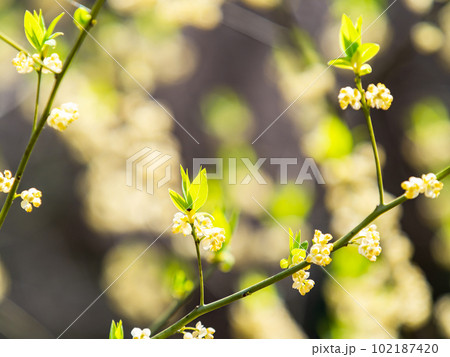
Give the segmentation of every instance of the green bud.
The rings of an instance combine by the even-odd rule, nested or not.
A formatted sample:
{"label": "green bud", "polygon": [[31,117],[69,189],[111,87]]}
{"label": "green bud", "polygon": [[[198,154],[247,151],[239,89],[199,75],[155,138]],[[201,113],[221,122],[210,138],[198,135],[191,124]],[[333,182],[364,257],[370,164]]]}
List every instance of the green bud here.
{"label": "green bud", "polygon": [[75,11],[74,16],[74,22],[77,27],[81,30],[83,30],[90,24],[92,17],[90,13],[90,10],[85,7],[81,6]]}

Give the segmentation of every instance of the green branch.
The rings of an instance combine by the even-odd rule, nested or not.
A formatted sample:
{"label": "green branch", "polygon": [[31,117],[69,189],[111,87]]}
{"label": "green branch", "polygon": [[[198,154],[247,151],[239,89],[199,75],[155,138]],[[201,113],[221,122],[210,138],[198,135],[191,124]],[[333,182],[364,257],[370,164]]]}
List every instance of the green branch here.
{"label": "green branch", "polygon": [[[194,320],[203,315],[246,297],[291,275],[309,265],[305,260],[297,265],[282,271],[258,283],[211,303],[202,306],[198,306],[185,316],[168,328],[152,337],[153,338],[166,338],[174,334],[189,323]],[[381,215],[401,204],[407,200],[406,195],[402,195],[385,205],[379,206],[348,233],[342,237],[333,244],[333,252],[347,245],[350,240],[362,229],[368,225]],[[436,175],[439,181],[450,175],[450,166],[445,169]]]}
{"label": "green branch", "polygon": [[377,146],[373,127],[370,114],[370,108],[367,103],[365,97],[365,93],[362,87],[361,78],[358,74],[355,78],[355,83],[357,88],[361,95],[362,110],[366,119],[367,126],[369,131],[373,152],[375,160],[376,168],[377,179],[379,195],[380,206],[384,206],[384,192],[382,174],[380,161]]}
{"label": "green branch", "polygon": [[199,244],[200,246],[200,241],[197,236],[195,228],[195,226],[192,222],[191,226],[192,228],[192,236],[193,236],[196,249],[198,267],[199,275],[199,279],[200,299],[200,306],[204,306],[204,283],[202,265]]}
{"label": "green branch", "polygon": [[[55,81],[46,105],[36,126],[32,133],[24,153],[15,174],[15,180],[0,212],[0,228],[1,228],[9,211],[26,167],[35,145],[45,124],[52,107],[55,98],[61,83],[66,73],[81,45],[85,39],[95,20],[105,0],[97,0],[93,6],[91,12],[91,20],[84,30],[81,31],[71,51],[66,59],[63,67],[60,73],[55,75]],[[0,38],[14,47],[14,48],[19,49],[12,40],[6,39],[4,35],[0,34]]]}

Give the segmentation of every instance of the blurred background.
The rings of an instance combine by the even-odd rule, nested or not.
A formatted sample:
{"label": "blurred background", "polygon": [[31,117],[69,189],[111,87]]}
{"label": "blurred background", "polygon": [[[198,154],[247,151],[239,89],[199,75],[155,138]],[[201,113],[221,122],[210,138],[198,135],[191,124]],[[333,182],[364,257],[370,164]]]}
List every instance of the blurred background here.
{"label": "blurred background", "polygon": [[[168,228],[176,211],[167,194],[168,187],[180,192],[179,163],[192,170],[193,158],[224,158],[224,177],[228,177],[230,158],[236,158],[237,184],[231,185],[223,180],[210,180],[210,198],[204,210],[240,211],[240,220],[227,252],[234,257],[234,265],[213,270],[206,284],[206,301],[220,298],[279,271],[279,260],[288,256],[288,235],[279,225],[302,231],[302,238],[310,241],[316,228],[340,238],[372,210],[378,201],[375,170],[363,113],[338,108],[338,89],[353,83],[352,73],[327,67],[327,61],[339,56],[338,35],[342,13],[363,18],[363,41],[380,43],[381,51],[372,62],[373,74],[363,77],[364,84],[384,82],[395,98],[390,111],[374,111],[373,122],[382,155],[385,186],[389,199],[403,193],[399,184],[410,176],[439,171],[450,163],[450,2],[440,0],[398,0],[383,14],[393,0],[234,0],[108,0],[92,33],[104,49],[88,37],[61,87],[55,105],[70,101],[79,103],[81,118],[62,134],[46,127],[30,160],[21,188],[35,187],[43,191],[43,205],[27,215],[15,201],[0,235],[0,336],[7,338],[53,338],[65,331],[61,338],[107,338],[111,321],[123,319],[127,338],[133,327],[155,327],[164,312],[186,294],[196,277],[195,249],[190,239],[172,235]],[[337,251],[328,270],[333,279],[317,266],[310,269],[317,286],[303,298],[287,279],[230,306],[201,317],[202,324],[216,328],[215,338],[385,338],[389,337],[371,315],[395,338],[450,338],[450,190],[445,188],[437,200],[418,198],[376,220],[382,239],[383,253],[376,263],[370,263],[352,248]],[[31,131],[36,75],[18,75],[11,63],[16,51],[0,42],[0,169],[15,171]],[[125,185],[125,161],[146,146],[170,156],[171,180],[152,195]],[[24,11],[42,8],[47,22],[63,11],[56,1],[0,1],[0,30],[23,45],[27,44],[23,30]],[[240,158],[298,158],[298,165],[289,166],[287,184],[280,184],[280,166],[265,164],[259,169],[267,184],[239,184],[248,173]],[[302,162],[312,156],[327,183],[321,186],[311,181],[295,184]],[[57,27],[66,34],[59,40],[56,50],[64,60],[78,32],[67,14]],[[180,316],[197,304],[196,295],[174,317]],[[67,0],[57,1],[72,14],[76,8]],[[45,76],[43,99],[50,88],[52,76]],[[259,138],[261,134],[292,102],[296,102]],[[155,242],[133,265],[129,266],[151,243]],[[164,170],[156,170],[154,179],[164,176]],[[82,316],[78,316],[107,289]],[[81,1],[88,8],[94,1]]]}

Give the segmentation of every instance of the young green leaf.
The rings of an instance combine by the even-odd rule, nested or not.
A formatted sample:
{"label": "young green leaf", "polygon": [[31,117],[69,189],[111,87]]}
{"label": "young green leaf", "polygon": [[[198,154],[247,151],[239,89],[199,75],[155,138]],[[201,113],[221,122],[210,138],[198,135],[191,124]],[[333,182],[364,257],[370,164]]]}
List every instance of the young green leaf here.
{"label": "young green leaf", "polygon": [[305,250],[305,252],[308,248],[308,241],[305,241],[300,244],[300,249]]}
{"label": "young green leaf", "polygon": [[[45,35],[47,39],[51,39],[56,37],[57,36],[52,36],[54,31],[55,27],[64,14],[65,13],[62,13],[56,17],[51,23],[46,31]],[[62,34],[60,31],[59,34]]]}
{"label": "young green leaf", "polygon": [[380,47],[378,44],[372,43],[364,43],[358,48],[359,56],[359,60],[361,64],[361,65],[373,58],[379,51]]}
{"label": "young green leaf", "polygon": [[207,199],[208,193],[208,185],[207,180],[206,169],[202,169],[198,174],[191,184],[189,190],[189,194],[193,201],[192,209],[197,212],[205,203]]}
{"label": "young green leaf", "polygon": [[41,45],[40,44],[39,40],[36,34],[40,32],[40,28],[38,23],[33,15],[28,11],[25,12],[24,20],[24,24],[25,34],[29,42],[36,50],[40,50]]}
{"label": "young green leaf", "polygon": [[187,210],[189,207],[184,198],[174,191],[170,189],[169,188],[169,193],[172,201],[176,207],[178,209],[182,212],[187,213]]}
{"label": "young green leaf", "polygon": [[292,230],[293,229],[289,228],[289,251],[291,252],[294,248],[293,239],[294,235]]}
{"label": "young green leaf", "polygon": [[182,181],[182,189],[183,195],[187,201],[188,191],[189,193],[190,182],[188,174],[188,170],[184,171],[183,167],[180,164],[180,169]]}
{"label": "young green leaf", "polygon": [[347,15],[343,14],[341,27],[340,34],[340,42],[341,50],[345,53],[348,58],[351,58],[361,43],[361,27],[362,18],[358,19],[357,25],[356,29],[350,18]]}
{"label": "young green leaf", "polygon": [[124,337],[124,333],[123,329],[122,320],[121,320],[116,324],[114,320],[112,320],[111,326],[110,328],[109,339],[123,339]]}
{"label": "young green leaf", "polygon": [[350,61],[346,58],[338,58],[340,59],[335,59],[328,62],[328,65],[333,66],[339,68],[353,70],[353,68]]}

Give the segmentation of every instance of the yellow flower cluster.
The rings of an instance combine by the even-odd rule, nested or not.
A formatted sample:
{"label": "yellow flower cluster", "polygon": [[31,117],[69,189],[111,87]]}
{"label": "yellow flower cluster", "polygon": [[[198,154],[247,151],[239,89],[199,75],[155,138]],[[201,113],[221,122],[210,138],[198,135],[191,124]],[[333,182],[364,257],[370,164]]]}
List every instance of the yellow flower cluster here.
{"label": "yellow flower cluster", "polygon": [[307,293],[314,287],[315,283],[312,279],[308,279],[310,275],[311,274],[305,270],[307,269],[302,269],[292,275],[292,278],[294,282],[292,286],[293,288],[298,290],[302,296],[303,296]]}
{"label": "yellow flower cluster", "polygon": [[34,67],[33,66],[34,62],[33,59],[23,52],[21,50],[12,61],[12,63],[15,67],[18,73],[23,74],[29,73],[33,71]]}
{"label": "yellow flower cluster", "polygon": [[173,219],[172,233],[176,234],[181,233],[185,236],[192,234],[192,225],[194,225],[197,238],[202,242],[202,247],[206,250],[210,250],[215,252],[221,249],[223,244],[226,240],[225,231],[223,228],[214,227],[212,222],[213,218],[211,215],[204,213],[197,213],[191,217],[181,212],[177,212]]}
{"label": "yellow flower cluster", "polygon": [[54,108],[51,112],[47,120],[48,125],[55,129],[59,131],[63,131],[73,122],[79,118],[78,105],[74,103],[69,102],[69,103],[62,104],[60,108]]}
{"label": "yellow flower cluster", "polygon": [[[12,61],[12,64],[16,67],[17,73],[24,74],[32,72],[35,68],[34,63],[40,61],[40,57],[39,54],[32,54],[32,58],[22,51],[20,51]],[[63,65],[57,53],[54,53],[49,56],[43,59],[43,64],[50,69],[42,67],[42,73],[46,74],[54,72],[58,74],[61,70]],[[52,71],[48,70],[51,69]]]}
{"label": "yellow flower cluster", "polygon": [[38,190],[34,188],[30,188],[29,190],[24,190],[20,195],[22,199],[21,206],[26,212],[31,212],[33,207],[33,206],[37,208],[40,207],[41,203],[41,199],[42,195],[41,191]]}
{"label": "yellow flower cluster", "polygon": [[438,197],[443,187],[443,183],[436,179],[436,175],[432,173],[422,175],[422,178],[410,177],[408,181],[402,182],[401,187],[406,191],[405,194],[406,198],[410,199],[414,199],[420,194],[425,194],[426,197],[430,198],[434,198]]}
{"label": "yellow flower cluster", "polygon": [[1,171],[0,174],[0,192],[7,193],[9,192],[14,182],[15,177],[12,177],[12,173],[8,170],[5,170],[2,175]]}
{"label": "yellow flower cluster", "polygon": [[[62,67],[63,65],[57,53],[53,53],[48,57],[44,58],[43,62],[45,66],[52,70],[52,71],[57,73],[61,72]],[[51,71],[45,68],[42,68],[42,73],[46,74],[51,73],[53,73]]]}
{"label": "yellow flower cluster", "polygon": [[366,100],[369,106],[379,109],[388,110],[391,105],[393,100],[393,96],[391,94],[389,89],[382,83],[378,83],[376,87],[373,83],[369,85],[367,90],[365,93]]}
{"label": "yellow flower cluster", "polygon": [[225,231],[223,228],[213,227],[207,231],[202,241],[202,245],[204,250],[210,250],[215,252],[221,249],[223,244],[224,243],[226,239],[225,235]]}
{"label": "yellow flower cluster", "polygon": [[[391,105],[393,100],[393,96],[391,95],[390,91],[384,84],[378,83],[376,87],[373,83],[369,85],[367,91],[364,92],[365,98],[367,103],[370,107],[380,109],[387,110]],[[361,107],[361,102],[362,96],[358,89],[347,86],[347,87],[341,89],[338,98],[340,106],[344,110],[350,105],[355,110],[359,110]]]}
{"label": "yellow flower cluster", "polygon": [[355,110],[359,110],[361,107],[361,94],[358,90],[358,89],[347,86],[347,87],[341,89],[338,98],[341,108],[341,109],[345,110],[348,106],[349,104]]}
{"label": "yellow flower cluster", "polygon": [[332,260],[330,256],[329,256],[333,248],[333,243],[328,243],[332,238],[331,234],[324,234],[319,230],[315,230],[315,232],[313,240],[313,244],[310,250],[310,252],[306,259],[307,262],[322,266],[328,265]]}
{"label": "yellow flower cluster", "polygon": [[[215,329],[211,327],[205,328],[199,320],[194,328],[185,327],[182,331],[184,340],[185,339],[214,339],[213,333],[214,334],[215,333]],[[191,332],[184,331],[188,329],[193,331]]]}
{"label": "yellow flower cluster", "polygon": [[381,253],[382,249],[380,245],[380,236],[378,231],[376,225],[373,224],[365,228],[358,233],[351,241],[359,245],[358,252],[372,262],[375,262],[377,258]]}

